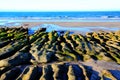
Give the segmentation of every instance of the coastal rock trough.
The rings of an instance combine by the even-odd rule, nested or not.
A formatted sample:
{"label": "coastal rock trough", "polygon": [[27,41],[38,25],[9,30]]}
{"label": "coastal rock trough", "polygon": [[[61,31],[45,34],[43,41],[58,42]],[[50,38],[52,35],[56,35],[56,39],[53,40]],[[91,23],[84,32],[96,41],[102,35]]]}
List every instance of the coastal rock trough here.
{"label": "coastal rock trough", "polygon": [[[20,27],[21,28],[0,28],[0,80],[102,80],[119,80],[120,78],[118,75],[120,75],[120,65],[119,67],[120,61],[120,31],[116,31],[112,32],[113,31],[107,32],[103,31],[86,33],[86,35],[78,34],[70,34],[70,32],[66,32],[60,35],[59,35],[57,31],[46,32],[46,28],[42,28],[37,30],[34,34],[29,35],[29,29]],[[96,70],[95,71],[94,66],[90,66],[85,63],[90,62],[93,61],[93,62],[100,61],[105,61],[109,63],[110,62],[114,62],[117,67],[116,71],[115,69],[100,68],[100,70]]]}

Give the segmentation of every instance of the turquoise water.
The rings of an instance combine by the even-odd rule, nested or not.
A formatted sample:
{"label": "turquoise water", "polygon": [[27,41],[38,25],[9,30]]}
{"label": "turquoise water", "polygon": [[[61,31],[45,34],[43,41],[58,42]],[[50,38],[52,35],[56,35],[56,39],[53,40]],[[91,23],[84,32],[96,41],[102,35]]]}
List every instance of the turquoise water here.
{"label": "turquoise water", "polygon": [[21,26],[21,23],[24,22],[120,22],[120,19],[74,19],[60,20],[53,20],[55,19],[49,20],[37,20],[23,19],[0,19],[0,26]]}
{"label": "turquoise water", "polygon": [[50,32],[54,30],[59,32],[60,31],[65,31],[63,32],[70,31],[72,33],[74,33],[75,32],[84,34],[88,32],[92,32],[96,30],[94,29],[99,30],[111,31],[115,31],[120,30],[120,27],[100,27],[102,26],[95,27],[91,26],[81,27],[69,27],[71,26],[68,27],[60,26],[52,24],[44,24],[30,28],[29,29],[29,34],[33,34],[34,32],[41,28],[46,28],[46,31],[49,32]]}

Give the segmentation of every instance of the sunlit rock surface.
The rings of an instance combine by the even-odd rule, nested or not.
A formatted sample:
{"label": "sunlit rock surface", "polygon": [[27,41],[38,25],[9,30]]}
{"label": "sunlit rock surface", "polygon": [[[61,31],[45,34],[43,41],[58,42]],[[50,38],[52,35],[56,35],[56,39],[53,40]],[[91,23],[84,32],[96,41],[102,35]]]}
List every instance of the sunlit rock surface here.
{"label": "sunlit rock surface", "polygon": [[39,29],[32,34],[29,34],[29,29],[20,27],[21,28],[0,28],[0,80],[102,80],[119,80],[120,78],[120,48],[120,31],[107,31],[89,32],[85,34],[87,35],[77,34],[72,34],[68,31],[65,32],[51,31],[50,32],[46,31],[46,28],[43,28]]}

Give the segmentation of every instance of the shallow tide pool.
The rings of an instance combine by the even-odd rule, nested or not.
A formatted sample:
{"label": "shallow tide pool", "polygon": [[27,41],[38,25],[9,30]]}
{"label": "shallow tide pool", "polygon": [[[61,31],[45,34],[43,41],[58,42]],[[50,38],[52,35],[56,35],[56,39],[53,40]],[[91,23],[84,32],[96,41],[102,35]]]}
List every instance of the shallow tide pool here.
{"label": "shallow tide pool", "polygon": [[49,32],[53,31],[54,30],[59,32],[60,31],[70,31],[72,33],[77,33],[75,32],[79,33],[83,33],[83,34],[87,32],[91,32],[100,30],[111,31],[115,31],[120,30],[120,27],[103,27],[99,26],[93,27],[93,26],[79,27],[68,27],[60,26],[52,24],[44,24],[30,28],[29,29],[29,34],[32,34],[40,28],[46,28],[46,31]]}

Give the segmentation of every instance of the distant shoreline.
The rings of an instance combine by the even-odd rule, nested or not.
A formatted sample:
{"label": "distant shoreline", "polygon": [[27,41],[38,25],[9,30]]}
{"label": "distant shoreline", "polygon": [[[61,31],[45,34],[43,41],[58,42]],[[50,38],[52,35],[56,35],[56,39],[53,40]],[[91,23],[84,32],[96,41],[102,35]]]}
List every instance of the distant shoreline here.
{"label": "distant shoreline", "polygon": [[42,24],[53,24],[58,25],[64,27],[100,27],[98,26],[103,27],[120,27],[120,22],[21,22],[22,25],[28,27],[26,26],[31,27],[38,26]]}

